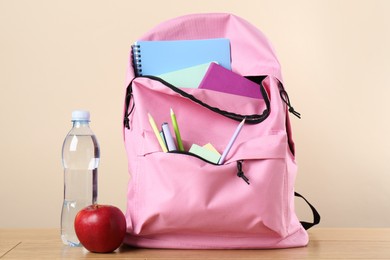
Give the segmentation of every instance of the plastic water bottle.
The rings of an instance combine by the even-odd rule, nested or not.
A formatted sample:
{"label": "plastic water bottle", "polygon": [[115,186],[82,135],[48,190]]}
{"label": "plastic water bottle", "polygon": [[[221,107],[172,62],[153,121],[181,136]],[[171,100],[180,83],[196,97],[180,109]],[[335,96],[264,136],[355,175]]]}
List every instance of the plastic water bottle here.
{"label": "plastic water bottle", "polygon": [[78,110],[72,112],[72,118],[73,126],[64,141],[62,149],[62,161],[64,169],[64,198],[61,217],[61,237],[64,244],[72,246],[80,246],[80,243],[75,233],[74,226],[74,220],[77,213],[86,206],[97,203],[97,172],[100,156],[99,144],[89,125],[90,119],[90,113],[87,111]]}

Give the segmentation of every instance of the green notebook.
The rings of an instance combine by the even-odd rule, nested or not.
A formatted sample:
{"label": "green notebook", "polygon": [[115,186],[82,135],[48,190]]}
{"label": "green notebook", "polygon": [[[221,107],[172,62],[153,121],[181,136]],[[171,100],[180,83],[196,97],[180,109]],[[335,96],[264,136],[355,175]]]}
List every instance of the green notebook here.
{"label": "green notebook", "polygon": [[209,67],[212,62],[208,62],[210,63],[205,63],[203,64],[190,67],[174,71],[158,75],[157,76],[161,78],[167,82],[177,87],[184,88],[197,88],[204,77]]}

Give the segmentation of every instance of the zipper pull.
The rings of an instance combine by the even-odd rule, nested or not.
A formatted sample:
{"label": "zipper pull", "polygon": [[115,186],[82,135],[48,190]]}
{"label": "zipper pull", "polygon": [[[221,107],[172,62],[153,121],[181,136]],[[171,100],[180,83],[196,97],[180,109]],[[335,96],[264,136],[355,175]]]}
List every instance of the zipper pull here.
{"label": "zipper pull", "polygon": [[[130,130],[130,121],[129,117],[133,111],[134,109],[134,99],[132,102],[132,98],[133,96],[130,89],[127,94],[126,96],[125,103],[126,103],[125,110],[126,108],[123,122],[125,127]],[[129,109],[130,103],[132,103],[132,107],[131,107],[130,111],[128,111]]]}
{"label": "zipper pull", "polygon": [[295,111],[290,102],[290,101],[289,97],[287,93],[284,89],[283,87],[279,87],[280,91],[280,95],[285,104],[287,105],[289,109],[287,110],[294,115],[299,118],[301,118],[301,114],[299,112]]}
{"label": "zipper pull", "polygon": [[124,119],[124,125],[127,129],[131,130],[130,126],[130,122],[129,115],[126,115]]}
{"label": "zipper pull", "polygon": [[237,161],[237,171],[238,169],[237,175],[238,177],[243,179],[248,185],[250,185],[249,180],[244,174],[244,172],[242,170],[242,162],[244,161]]}

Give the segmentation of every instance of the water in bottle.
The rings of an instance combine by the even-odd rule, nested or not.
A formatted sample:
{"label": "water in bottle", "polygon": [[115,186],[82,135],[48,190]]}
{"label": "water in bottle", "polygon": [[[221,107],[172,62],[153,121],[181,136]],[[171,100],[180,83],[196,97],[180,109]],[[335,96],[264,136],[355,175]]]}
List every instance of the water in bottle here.
{"label": "water in bottle", "polygon": [[64,198],[61,217],[61,237],[64,244],[72,246],[79,246],[80,244],[75,233],[74,226],[74,220],[77,213],[86,206],[97,203],[97,172],[100,156],[100,152],[98,142],[89,125],[90,115],[88,111],[82,111],[78,110],[72,112],[72,118],[73,126],[64,141],[62,149],[62,161],[64,169]]}

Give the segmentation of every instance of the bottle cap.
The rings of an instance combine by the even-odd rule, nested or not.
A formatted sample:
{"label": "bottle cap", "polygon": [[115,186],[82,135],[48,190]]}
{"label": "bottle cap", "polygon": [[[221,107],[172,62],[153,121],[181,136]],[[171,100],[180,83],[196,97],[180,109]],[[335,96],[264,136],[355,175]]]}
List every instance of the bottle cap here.
{"label": "bottle cap", "polygon": [[85,110],[76,110],[72,112],[72,121],[90,121],[90,112]]}

